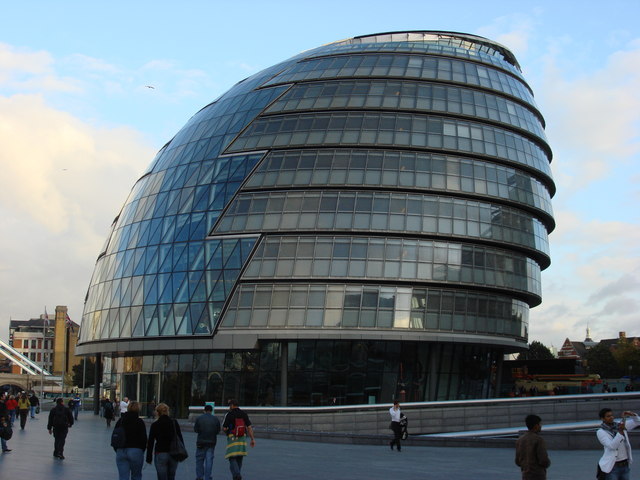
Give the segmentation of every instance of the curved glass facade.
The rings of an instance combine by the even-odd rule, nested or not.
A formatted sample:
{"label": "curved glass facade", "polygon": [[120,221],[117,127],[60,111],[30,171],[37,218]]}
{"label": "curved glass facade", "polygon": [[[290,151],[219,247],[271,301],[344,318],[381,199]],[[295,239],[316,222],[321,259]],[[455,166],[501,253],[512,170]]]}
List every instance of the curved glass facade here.
{"label": "curved glass facade", "polygon": [[550,169],[551,153],[544,131],[544,121],[513,55],[504,47],[482,37],[448,32],[399,32],[352,38],[305,52],[242,81],[199,112],[161,149],[124,204],[99,255],[87,294],[78,348],[81,354],[102,356],[105,389],[149,404],[161,398],[184,416],[187,406],[236,396],[243,405],[323,405],[335,397],[340,404],[490,397],[495,395],[502,355],[526,347],[529,309],[541,303],[540,272],[550,264],[548,234],[555,226],[551,204],[555,188]]}

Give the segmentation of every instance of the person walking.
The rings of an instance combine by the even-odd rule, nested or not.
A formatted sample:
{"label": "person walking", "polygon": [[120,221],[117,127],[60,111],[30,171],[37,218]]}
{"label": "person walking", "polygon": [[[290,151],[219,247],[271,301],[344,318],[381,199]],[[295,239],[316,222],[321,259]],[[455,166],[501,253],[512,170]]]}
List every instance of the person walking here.
{"label": "person walking", "polygon": [[516,442],[516,450],[515,461],[516,465],[520,467],[522,474],[522,480],[546,480],[546,472],[551,463],[547,453],[546,444],[544,440],[539,434],[542,427],[541,418],[536,415],[529,415],[524,419],[528,430]]}
{"label": "person walking", "polygon": [[241,471],[244,456],[247,456],[247,447],[246,434],[248,433],[251,439],[250,444],[253,449],[255,442],[254,432],[248,415],[240,409],[238,403],[234,398],[229,401],[229,410],[225,416],[223,422],[223,429],[227,436],[227,442],[225,458],[229,459],[229,465],[233,480],[242,480]]}
{"label": "person walking", "polygon": [[32,419],[36,419],[35,414],[38,413],[39,401],[38,397],[36,396],[35,392],[31,392],[33,393],[29,399],[30,405],[30,418]]}
{"label": "person walking", "polygon": [[402,414],[399,403],[396,399],[393,404],[389,411],[391,419],[390,428],[393,432],[394,436],[390,443],[391,450],[393,450],[395,444],[399,453],[401,451],[401,447],[402,427],[400,422]]}
{"label": "person walking", "polygon": [[69,428],[71,428],[74,422],[73,416],[69,408],[65,406],[63,398],[56,398],[56,404],[49,413],[47,428],[50,435],[53,433],[54,439],[54,449],[53,456],[62,460],[64,460],[64,447]]}
{"label": "person walking", "polygon": [[183,440],[179,424],[174,420],[169,417],[169,407],[164,403],[159,403],[156,408],[157,420],[151,425],[147,443],[146,462],[151,465],[153,457],[158,480],[175,480],[178,463],[169,453],[171,442],[175,435]]}
{"label": "person walking", "polygon": [[14,422],[16,417],[17,402],[14,395],[10,395],[6,401],[6,407],[8,411],[8,414],[10,425],[13,429]]}
{"label": "person walking", "polygon": [[119,406],[119,415],[121,416],[125,413],[127,412],[128,404],[129,406],[129,401],[128,397],[124,397],[122,401],[120,401]]}
{"label": "person walking", "polygon": [[214,457],[214,452],[218,435],[221,429],[220,421],[213,415],[213,409],[211,405],[204,406],[204,413],[197,418],[194,425],[194,432],[198,434],[196,442],[196,480],[211,480],[211,475]]}
{"label": "person walking", "polygon": [[615,422],[613,411],[609,408],[604,408],[599,411],[599,416],[602,422],[596,433],[599,441],[603,446],[604,450],[603,454],[598,463],[599,468],[605,475],[604,480],[629,480],[630,472],[630,466],[633,460],[631,447],[627,431],[640,426],[640,419],[636,413],[628,411],[622,412],[623,422]]}
{"label": "person walking", "polygon": [[22,392],[18,400],[17,404],[18,404],[17,408],[19,413],[21,430],[24,430],[29,412],[30,407],[31,405],[26,393],[27,392]]}
{"label": "person walking", "polygon": [[116,463],[119,475],[119,480],[142,480],[142,470],[144,463],[144,454],[147,444],[147,436],[146,427],[143,421],[139,416],[140,406],[139,402],[131,401],[127,410],[117,422],[114,428],[123,427],[125,434],[125,447],[116,449]]}
{"label": "person walking", "polygon": [[113,419],[114,419],[115,413],[114,404],[107,396],[103,401],[103,416],[106,421],[107,428],[109,428]]}
{"label": "person walking", "polygon": [[8,410],[6,406],[7,394],[1,394],[0,397],[0,442],[2,453],[8,453],[12,450],[8,448],[6,436],[9,429],[11,429],[9,417]]}
{"label": "person walking", "polygon": [[81,396],[77,393],[76,393],[73,398],[73,405],[72,412],[75,420],[77,421],[80,408],[82,404]]}

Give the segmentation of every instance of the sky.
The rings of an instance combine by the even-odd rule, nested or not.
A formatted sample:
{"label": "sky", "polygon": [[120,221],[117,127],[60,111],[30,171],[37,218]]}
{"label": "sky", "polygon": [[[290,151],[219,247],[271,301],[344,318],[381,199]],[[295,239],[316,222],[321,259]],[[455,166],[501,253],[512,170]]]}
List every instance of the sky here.
{"label": "sky", "polygon": [[640,337],[640,26],[640,1],[473,1],[437,2],[430,0],[274,1],[163,1],[59,2],[37,1],[3,3],[0,33],[0,313],[0,338],[7,340],[9,319],[31,319],[65,304],[73,321],[81,322],[84,299],[99,250],[128,193],[158,151],[196,112],[242,79],[302,51],[353,36],[391,31],[442,30],[477,34],[502,43],[515,53],[547,124],[546,133],[554,153],[552,168],[557,187],[553,203],[557,227],[550,236],[552,265],[542,273],[543,303],[530,312],[530,338],[559,349],[566,337],[581,342],[588,326],[595,341],[625,333]]}

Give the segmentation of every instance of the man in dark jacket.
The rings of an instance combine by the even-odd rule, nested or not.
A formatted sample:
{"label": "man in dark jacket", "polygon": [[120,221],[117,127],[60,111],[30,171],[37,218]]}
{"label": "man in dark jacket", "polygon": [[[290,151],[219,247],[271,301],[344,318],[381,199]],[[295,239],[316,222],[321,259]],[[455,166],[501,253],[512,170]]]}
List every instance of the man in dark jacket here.
{"label": "man in dark jacket", "polygon": [[196,455],[196,480],[211,480],[211,475],[217,436],[221,429],[220,421],[212,414],[213,410],[211,405],[204,406],[204,413],[196,419],[194,426],[194,432],[198,433],[196,444],[197,448]]}
{"label": "man in dark jacket", "polygon": [[516,442],[516,453],[515,462],[521,469],[523,480],[546,480],[546,471],[551,463],[548,456],[545,441],[539,434],[541,430],[541,418],[536,415],[528,415],[525,420],[528,431],[523,434]]}
{"label": "man in dark jacket", "polygon": [[35,418],[36,410],[37,412],[37,407],[39,407],[39,400],[34,391],[32,394],[30,398],[29,397],[30,407],[30,416],[33,420]]}
{"label": "man in dark jacket", "polygon": [[64,401],[61,397],[56,399],[56,404],[52,409],[49,414],[47,429],[50,435],[53,433],[54,437],[54,451],[53,456],[60,459],[64,459],[63,451],[68,430],[74,423],[72,412],[64,405]]}

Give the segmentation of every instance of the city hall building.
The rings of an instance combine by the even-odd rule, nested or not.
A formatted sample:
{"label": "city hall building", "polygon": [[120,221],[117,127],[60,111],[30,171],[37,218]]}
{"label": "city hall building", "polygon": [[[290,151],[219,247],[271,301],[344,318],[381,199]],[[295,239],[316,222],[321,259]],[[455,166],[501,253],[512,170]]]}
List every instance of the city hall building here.
{"label": "city hall building", "polygon": [[540,272],[550,264],[548,234],[555,228],[550,201],[555,189],[550,170],[551,152],[544,133],[544,121],[515,57],[507,48],[482,37],[451,32],[419,31],[360,36],[309,50],[247,78],[195,114],[161,150],[134,187],[115,220],[97,262],[87,294],[77,352],[96,356],[103,366],[103,387],[108,394],[135,398],[144,403],[165,401],[184,417],[187,406],[236,397],[242,405],[318,405],[489,398],[497,395],[503,355],[527,348],[529,309],[541,303]]}

